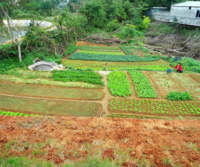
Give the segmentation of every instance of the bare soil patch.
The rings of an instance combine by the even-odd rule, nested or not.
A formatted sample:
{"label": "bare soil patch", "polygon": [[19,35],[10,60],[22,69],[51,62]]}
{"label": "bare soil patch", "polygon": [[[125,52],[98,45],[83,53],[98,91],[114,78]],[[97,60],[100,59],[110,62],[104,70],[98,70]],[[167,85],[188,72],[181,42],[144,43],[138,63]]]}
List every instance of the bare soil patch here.
{"label": "bare soil patch", "polygon": [[[141,166],[140,163],[146,166],[191,166],[191,162],[195,166],[200,165],[200,154],[199,156],[200,142],[199,138],[200,134],[200,122],[186,120],[182,121],[146,120],[97,118],[78,118],[56,117],[12,117],[0,116],[0,156],[7,155],[7,157],[15,155],[16,156],[26,156],[32,158],[41,158],[54,163],[58,164],[66,163],[70,160],[74,162],[85,160],[88,155],[95,155],[98,151],[98,155],[104,158],[108,157],[114,160],[118,163],[120,159],[123,159],[123,165],[131,164],[131,166]],[[168,161],[168,165],[164,164]]]}

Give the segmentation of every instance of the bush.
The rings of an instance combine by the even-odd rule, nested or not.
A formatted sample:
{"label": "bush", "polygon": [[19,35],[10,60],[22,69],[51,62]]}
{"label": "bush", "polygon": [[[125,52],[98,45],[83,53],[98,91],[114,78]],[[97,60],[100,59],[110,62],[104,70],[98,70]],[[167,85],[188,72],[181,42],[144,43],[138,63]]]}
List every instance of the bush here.
{"label": "bush", "polygon": [[182,92],[184,93],[176,92],[172,92],[167,95],[167,99],[175,101],[183,101],[190,100],[194,100],[188,92]]}
{"label": "bush", "polygon": [[180,63],[183,67],[183,71],[191,71],[195,72],[200,73],[200,63],[194,59],[190,58],[187,58],[185,57],[178,61],[177,60],[176,62],[174,57],[169,59],[170,65],[170,66],[174,67],[178,64],[176,63]]}
{"label": "bush", "polygon": [[74,52],[78,50],[78,47],[75,45],[68,45],[70,46],[66,49],[65,56],[66,56],[73,53]]}

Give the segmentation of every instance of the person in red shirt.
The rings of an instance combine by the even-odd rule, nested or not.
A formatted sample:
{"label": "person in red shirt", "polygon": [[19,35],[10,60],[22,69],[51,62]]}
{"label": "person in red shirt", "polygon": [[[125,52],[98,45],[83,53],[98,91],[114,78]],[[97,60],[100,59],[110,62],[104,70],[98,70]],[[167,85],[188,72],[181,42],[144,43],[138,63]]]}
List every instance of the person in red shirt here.
{"label": "person in red shirt", "polygon": [[183,69],[180,63],[178,63],[175,67],[175,69],[178,71],[176,72],[183,73]]}

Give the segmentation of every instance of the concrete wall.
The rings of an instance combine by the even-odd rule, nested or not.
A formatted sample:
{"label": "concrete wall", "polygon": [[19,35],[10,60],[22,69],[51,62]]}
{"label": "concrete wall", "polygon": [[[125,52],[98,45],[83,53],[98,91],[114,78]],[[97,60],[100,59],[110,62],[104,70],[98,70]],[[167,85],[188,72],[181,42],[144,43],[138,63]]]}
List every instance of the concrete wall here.
{"label": "concrete wall", "polygon": [[200,10],[200,7],[191,7],[191,9],[188,8],[190,7],[178,7],[172,6],[171,9],[171,16],[180,17],[194,18],[192,19],[196,18],[197,9],[198,10]]}
{"label": "concrete wall", "polygon": [[196,14],[195,17],[192,18],[188,17],[179,17],[171,16],[171,13],[169,12],[154,12],[153,14],[153,18],[158,21],[168,22],[172,22],[176,21],[181,24],[196,26],[200,27],[200,18],[196,18]]}

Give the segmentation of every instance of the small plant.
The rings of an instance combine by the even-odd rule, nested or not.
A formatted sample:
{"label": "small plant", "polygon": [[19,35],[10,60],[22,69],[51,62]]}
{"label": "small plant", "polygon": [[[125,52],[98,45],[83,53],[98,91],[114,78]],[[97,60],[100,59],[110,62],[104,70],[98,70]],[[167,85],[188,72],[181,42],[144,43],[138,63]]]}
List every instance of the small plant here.
{"label": "small plant", "polygon": [[194,100],[188,92],[182,92],[184,93],[178,92],[172,92],[167,95],[167,99],[175,101],[183,101],[190,100]]}

